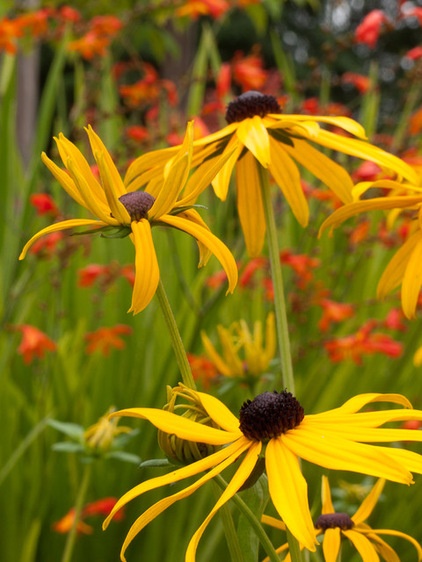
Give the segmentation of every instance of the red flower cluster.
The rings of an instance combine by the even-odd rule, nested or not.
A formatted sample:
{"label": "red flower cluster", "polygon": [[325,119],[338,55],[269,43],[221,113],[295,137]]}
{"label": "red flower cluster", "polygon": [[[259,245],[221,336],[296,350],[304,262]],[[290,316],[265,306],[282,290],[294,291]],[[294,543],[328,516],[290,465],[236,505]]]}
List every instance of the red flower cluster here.
{"label": "red flower cluster", "polygon": [[[80,519],[76,522],[76,528],[79,533],[86,534],[93,534],[93,527],[85,523],[82,519],[86,518],[86,517],[99,516],[105,517],[110,513],[118,499],[114,497],[107,497],[88,504],[83,508]],[[73,527],[75,519],[75,509],[71,508],[66,515],[52,525],[54,531],[64,534],[69,532]],[[114,517],[115,522],[124,519],[124,512],[121,508]]]}

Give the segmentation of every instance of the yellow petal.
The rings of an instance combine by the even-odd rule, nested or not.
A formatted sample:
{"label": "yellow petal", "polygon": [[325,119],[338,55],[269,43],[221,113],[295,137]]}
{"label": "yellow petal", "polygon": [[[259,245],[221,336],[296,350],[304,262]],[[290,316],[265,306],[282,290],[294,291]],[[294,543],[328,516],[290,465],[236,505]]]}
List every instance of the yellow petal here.
{"label": "yellow petal", "polygon": [[356,549],[359,553],[361,557],[364,562],[379,562],[379,557],[374,546],[371,543],[366,537],[358,532],[351,530],[346,530],[348,531],[343,531],[343,535],[347,537],[352,543]]}
{"label": "yellow petal", "polygon": [[107,225],[101,221],[98,221],[90,219],[71,219],[69,220],[63,221],[55,223],[41,230],[32,237],[25,245],[19,257],[19,261],[20,260],[24,259],[27,253],[28,249],[32,246],[35,241],[44,236],[51,233],[69,229],[82,226],[85,227],[101,228]]}
{"label": "yellow petal", "polygon": [[243,157],[239,159],[236,166],[237,206],[239,217],[243,232],[246,246],[249,256],[254,257],[260,255],[264,243],[265,237],[266,225],[261,192],[260,178],[257,167],[259,164],[251,153],[247,152]]}
{"label": "yellow petal", "polygon": [[132,222],[132,238],[135,248],[135,281],[132,296],[132,303],[128,312],[138,313],[145,309],[153,297],[157,289],[160,276],[158,264],[152,237],[150,223],[146,220],[142,220],[138,222]]}
{"label": "yellow petal", "polygon": [[334,513],[335,511],[332,501],[330,488],[328,479],[324,474],[322,477],[321,493],[322,501],[322,511],[321,509],[322,514]]}
{"label": "yellow petal", "polygon": [[221,401],[211,395],[197,391],[198,398],[199,397],[204,408],[212,420],[225,430],[234,434],[237,432],[240,437],[241,433],[239,427],[239,420]]}
{"label": "yellow petal", "polygon": [[259,441],[254,443],[249,443],[249,449],[236,472],[230,480],[227,487],[224,491],[215,505],[209,514],[190,540],[185,557],[185,562],[195,562],[195,557],[198,544],[203,533],[211,520],[220,508],[232,498],[251,474],[255,465],[258,460],[262,445]]}
{"label": "yellow petal", "polygon": [[280,520],[274,517],[270,516],[264,514],[261,519],[262,523],[270,525],[275,528],[285,531],[286,529],[286,525]]}
{"label": "yellow petal", "polygon": [[376,483],[373,487],[370,492],[365,498],[355,513],[352,517],[353,522],[357,525],[365,521],[370,516],[376,505],[384,487],[385,483],[385,479],[378,479]]}
{"label": "yellow petal", "polygon": [[235,136],[228,144],[223,153],[223,157],[225,158],[229,155],[225,163],[212,182],[212,185],[215,193],[223,202],[226,199],[234,166],[237,162],[243,149],[242,145]]}
{"label": "yellow petal", "polygon": [[271,162],[269,136],[261,117],[255,115],[254,117],[245,119],[239,123],[236,133],[237,137],[244,146],[248,149],[264,168],[267,168]]}
{"label": "yellow petal", "polygon": [[309,218],[309,210],[307,201],[303,192],[300,175],[297,166],[284,149],[284,145],[276,141],[270,137],[271,153],[271,160],[270,171],[274,179],[284,195],[296,218],[303,228],[308,224]]}
{"label": "yellow petal", "polygon": [[368,404],[381,402],[392,403],[401,405],[405,408],[412,408],[410,401],[404,396],[399,394],[381,393],[363,393],[355,396],[345,402],[342,406],[322,413],[309,416],[305,416],[308,418],[311,417],[312,419],[321,418],[331,415],[336,415],[342,413],[354,413],[358,411]]}
{"label": "yellow petal", "polygon": [[221,356],[219,355],[211,341],[204,331],[201,331],[201,337],[204,348],[206,353],[209,358],[215,365],[219,374],[226,376],[231,376],[230,370]]}
{"label": "yellow petal", "polygon": [[[323,123],[339,127],[353,135],[366,140],[366,133],[364,128],[356,121],[350,118],[341,116],[314,116],[295,114],[285,115],[281,114],[272,116],[279,124],[278,126],[283,125],[284,122],[289,121],[294,123],[311,122]],[[277,125],[273,126],[277,127]]]}
{"label": "yellow petal", "polygon": [[[181,213],[180,212],[177,216],[199,225],[206,230],[210,232],[210,230],[206,223],[195,209],[189,209]],[[198,240],[197,241],[199,252],[199,262],[198,267],[202,267],[206,265],[208,261],[212,254],[208,247]],[[182,203],[179,201],[178,205]]]}
{"label": "yellow petal", "polygon": [[340,528],[330,528],[325,531],[323,540],[323,544],[322,544],[325,562],[336,562],[338,559],[338,555],[340,550],[341,538],[341,532]]}
{"label": "yellow petal", "polygon": [[[418,560],[422,560],[422,549],[418,541],[417,541],[412,537],[407,534],[398,531],[386,529],[378,529],[374,530],[370,529],[372,530],[368,530],[368,534],[371,534],[372,541],[376,536],[376,541],[379,547],[381,539],[377,536],[380,534],[402,538],[406,540],[412,544],[415,548],[417,550]],[[373,535],[376,533],[375,537]]]}
{"label": "yellow petal", "polygon": [[41,158],[43,162],[56,179],[62,186],[69,195],[80,205],[87,208],[85,201],[80,194],[74,182],[68,173],[60,168],[43,152]]}
{"label": "yellow petal", "polygon": [[301,472],[297,457],[288,449],[284,445],[283,437],[271,439],[267,445],[265,455],[269,489],[270,495],[276,509],[289,530],[297,539],[303,545],[310,551],[315,551],[315,532],[308,505],[307,484]]}
{"label": "yellow petal", "polygon": [[178,216],[165,215],[160,218],[160,222],[164,223],[187,233],[202,243],[214,254],[221,264],[226,273],[228,280],[228,292],[233,292],[236,286],[238,278],[238,272],[236,263],[233,256],[227,247],[215,236],[208,230],[192,221]]}
{"label": "yellow petal", "polygon": [[103,152],[95,152],[95,156],[100,173],[102,184],[109,208],[110,211],[114,218],[122,225],[130,225],[131,219],[126,207],[117,199],[126,192],[125,191],[121,178],[113,163],[113,169],[108,164],[108,160]]}
{"label": "yellow petal", "polygon": [[409,319],[414,317],[422,283],[422,231],[419,231],[419,242],[414,246],[405,269],[402,283],[401,296],[402,308],[405,315]]}
{"label": "yellow petal", "polygon": [[162,171],[165,165],[177,152],[180,147],[172,147],[163,149],[151,151],[135,159],[128,168],[124,179],[124,183],[127,192],[135,191],[141,188],[146,184],[154,177],[159,176],[162,182]]}

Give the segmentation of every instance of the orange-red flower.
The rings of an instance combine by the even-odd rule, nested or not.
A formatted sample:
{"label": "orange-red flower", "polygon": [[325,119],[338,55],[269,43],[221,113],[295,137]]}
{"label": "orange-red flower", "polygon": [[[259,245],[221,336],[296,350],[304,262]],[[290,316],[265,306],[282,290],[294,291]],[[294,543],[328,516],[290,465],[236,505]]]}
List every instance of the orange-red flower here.
{"label": "orange-red flower", "polygon": [[386,24],[391,25],[390,20],[382,10],[371,10],[364,18],[355,31],[355,36],[356,42],[365,44],[371,48],[375,47],[382,29]]}
{"label": "orange-red flower", "polygon": [[352,317],[355,313],[355,309],[353,305],[346,303],[340,303],[324,297],[319,303],[323,311],[323,312],[318,324],[319,329],[323,332],[327,332],[331,327],[332,323],[338,323]]}
{"label": "orange-red flower", "polygon": [[93,332],[87,333],[85,337],[87,341],[86,352],[90,354],[98,351],[107,357],[112,349],[123,349],[126,345],[124,341],[120,336],[129,334],[133,331],[131,327],[123,324],[119,324],[113,327],[102,327]]}
{"label": "orange-red flower", "polygon": [[58,215],[58,209],[54,201],[51,196],[45,193],[36,193],[30,195],[30,202],[36,210],[38,215],[50,214],[54,216]]}
{"label": "orange-red flower", "polygon": [[188,352],[187,357],[192,370],[192,374],[195,380],[200,382],[204,390],[208,390],[214,381],[217,379],[218,375],[217,369],[214,363],[206,357],[199,355],[195,355]]}
{"label": "orange-red flower", "polygon": [[23,356],[23,360],[26,365],[30,364],[34,359],[36,357],[42,359],[47,351],[55,351],[57,347],[55,342],[39,329],[31,325],[25,324],[21,324],[19,325],[14,325],[12,328],[21,332],[22,334],[22,339],[17,351]]}
{"label": "orange-red flower", "polygon": [[366,93],[369,89],[371,85],[371,81],[370,81],[369,77],[357,73],[351,72],[345,72],[340,79],[343,84],[350,84],[354,86],[361,94]]}
{"label": "orange-red flower", "polygon": [[14,20],[6,17],[0,19],[0,52],[5,51],[8,53],[12,54],[16,53],[17,49],[17,39],[22,35],[22,31],[20,27],[17,19]]}
{"label": "orange-red flower", "polygon": [[110,39],[107,37],[99,35],[93,31],[89,31],[80,38],[70,42],[68,46],[69,51],[76,52],[80,54],[85,59],[90,60],[97,56],[101,57],[105,55],[110,44]]}
{"label": "orange-red flower", "polygon": [[233,79],[235,83],[239,84],[244,92],[250,90],[261,90],[263,87],[267,78],[267,72],[264,70],[262,57],[257,54],[252,54],[245,56],[240,52],[236,52],[232,63],[233,73]]}
{"label": "orange-red flower", "polygon": [[[84,507],[80,517],[76,524],[76,528],[79,533],[86,534],[93,534],[93,527],[85,523],[82,519],[86,517],[97,516],[106,516],[110,513],[117,501],[117,498],[113,497],[106,497],[88,504]],[[54,531],[64,534],[69,532],[75,523],[75,509],[71,508],[66,515],[52,525]],[[114,520],[118,521],[124,518],[124,509],[118,511],[114,517]]]}
{"label": "orange-red flower", "polygon": [[36,241],[30,249],[29,252],[32,254],[36,255],[40,258],[49,258],[56,254],[58,245],[63,239],[65,235],[61,232],[54,232],[47,235],[43,238]]}

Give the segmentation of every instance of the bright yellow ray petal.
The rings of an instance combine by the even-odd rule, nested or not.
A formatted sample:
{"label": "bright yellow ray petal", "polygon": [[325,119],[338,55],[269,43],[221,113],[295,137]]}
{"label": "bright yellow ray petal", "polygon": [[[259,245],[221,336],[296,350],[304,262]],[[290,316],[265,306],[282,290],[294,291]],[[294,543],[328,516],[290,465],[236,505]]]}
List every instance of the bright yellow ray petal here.
{"label": "bright yellow ray petal", "polygon": [[160,217],[160,222],[164,223],[187,233],[205,245],[215,256],[221,264],[226,273],[228,280],[228,289],[226,294],[235,290],[238,278],[238,272],[237,265],[232,254],[226,246],[215,236],[211,232],[200,225],[194,222],[178,216],[166,215]]}
{"label": "bright yellow ray petal", "polygon": [[[315,116],[295,114],[286,115],[281,114],[279,115],[271,115],[281,126],[286,121],[300,122],[299,123],[308,121],[311,122],[323,123],[339,127],[353,135],[365,140],[367,137],[365,130],[358,122],[350,118],[341,116]],[[277,125],[273,126],[277,128]]]}
{"label": "bright yellow ray petal", "polygon": [[324,474],[322,477],[321,492],[322,502],[322,506],[321,513],[324,514],[330,513],[334,513],[335,511],[332,501],[330,488],[328,479]]}
{"label": "bright yellow ray petal", "polygon": [[265,237],[266,225],[261,192],[260,179],[257,167],[259,164],[251,153],[247,152],[243,157],[239,159],[236,166],[237,206],[240,221],[244,235],[246,247],[249,255],[252,257],[260,255],[264,243]]}
{"label": "bright yellow ray petal", "polygon": [[195,562],[197,546],[202,535],[211,520],[220,508],[231,499],[251,474],[255,465],[258,460],[262,446],[261,442],[250,443],[245,458],[242,460],[241,464],[233,476],[232,476],[228,485],[211,511],[204,521],[192,537],[188,546],[185,557],[185,562]]}
{"label": "bright yellow ray petal", "polygon": [[408,399],[402,395],[391,393],[363,393],[355,396],[346,401],[342,406],[319,414],[311,415],[307,416],[307,418],[324,418],[327,416],[342,414],[346,414],[356,413],[365,406],[371,403],[376,403],[381,402],[392,403],[401,405],[405,408],[412,409],[412,405]]}
{"label": "bright yellow ray petal", "polygon": [[297,457],[288,449],[284,445],[284,436],[270,440],[266,448],[265,455],[269,489],[270,496],[280,516],[290,531],[308,550],[315,551],[315,532],[308,505],[307,483],[301,472]]}
{"label": "bright yellow ray petal", "polygon": [[351,518],[356,525],[357,525],[365,521],[371,514],[376,505],[384,487],[385,483],[385,479],[378,479],[368,495],[365,498],[355,513]]}
{"label": "bright yellow ray petal", "polygon": [[408,470],[412,473],[422,474],[422,455],[413,451],[407,449],[396,447],[380,447],[383,451],[383,452]]}
{"label": "bright yellow ray petal", "polygon": [[132,233],[131,237],[135,247],[135,281],[133,289],[131,306],[128,312],[139,313],[147,306],[153,297],[157,289],[160,276],[158,263],[152,238],[150,223],[146,220],[142,220],[138,222],[131,222]]}
{"label": "bright yellow ray petal", "polygon": [[295,163],[287,153],[282,145],[270,137],[271,153],[271,159],[270,172],[286,199],[300,225],[304,227],[308,224],[309,218],[309,208],[303,190],[299,171]]}
{"label": "bright yellow ray petal", "polygon": [[161,149],[148,152],[137,158],[129,165],[124,178],[124,184],[128,192],[138,190],[151,180],[151,178],[157,174],[157,170],[163,170],[165,165],[177,152],[180,147],[171,147],[169,148]]}
{"label": "bright yellow ray petal", "polygon": [[240,141],[260,163],[264,168],[268,167],[271,161],[269,137],[267,130],[262,120],[262,118],[256,115],[255,117],[245,119],[239,123],[236,133],[237,137]]}
{"label": "bright yellow ray petal", "polygon": [[368,539],[363,535],[358,532],[351,530],[343,531],[343,535],[347,537],[352,543],[356,549],[359,553],[361,557],[364,562],[379,562],[379,557],[374,547]]}
{"label": "bright yellow ray petal", "polygon": [[[177,215],[177,216],[199,225],[206,230],[210,232],[209,228],[205,222],[196,210],[197,209],[189,209]],[[211,251],[208,247],[198,240],[197,239],[197,243],[199,251],[199,262],[198,267],[202,267],[206,265],[209,259],[212,255]]]}
{"label": "bright yellow ray petal", "polygon": [[232,442],[240,438],[241,434],[238,430],[234,432],[228,432],[198,423],[189,419],[164,410],[160,410],[153,408],[131,408],[121,410],[113,413],[109,417],[123,416],[139,418],[147,420],[158,429],[165,432],[174,434],[181,439],[215,445],[224,445]]}
{"label": "bright yellow ray petal", "polygon": [[353,199],[352,196],[353,183],[350,176],[344,168],[326,156],[320,151],[312,147],[309,142],[298,139],[294,139],[294,148],[291,147],[287,144],[283,146],[284,150],[293,158],[309,171],[336,194],[343,203],[351,203]]}
{"label": "bright yellow ray petal", "polygon": [[325,531],[322,545],[323,549],[324,556],[325,562],[337,562],[338,556],[340,550],[341,536],[341,532],[340,528],[330,528]]}
{"label": "bright yellow ray petal", "polygon": [[40,238],[48,234],[77,227],[87,227],[100,228],[108,225],[100,221],[89,219],[68,219],[70,220],[61,221],[53,224],[41,230],[34,235],[25,245],[19,257],[19,261],[20,260],[24,259],[30,247]]}
{"label": "bright yellow ray petal", "polygon": [[239,427],[239,419],[219,400],[211,395],[197,391],[197,395],[198,395],[204,408],[212,420],[225,430],[234,434],[238,431],[239,437],[241,434]]}
{"label": "bright yellow ray petal", "polygon": [[95,152],[94,154],[97,162],[101,178],[102,184],[109,208],[112,215],[120,224],[129,225],[131,221],[130,215],[122,203],[117,198],[125,193],[124,186],[116,168],[110,168],[105,154],[100,152]]}
{"label": "bright yellow ray petal", "polygon": [[369,529],[366,531],[360,531],[361,533],[365,533],[370,536],[371,540],[376,541],[378,547],[381,541],[386,544],[378,535],[383,534],[381,535],[393,536],[401,538],[406,540],[412,544],[415,548],[417,550],[418,560],[422,560],[422,549],[420,543],[414,539],[414,538],[407,534],[399,531],[386,529]]}
{"label": "bright yellow ray petal", "polygon": [[229,458],[235,457],[236,458],[250,445],[245,439],[241,439],[236,442],[210,455],[191,464],[184,466],[162,476],[156,477],[143,482],[135,486],[123,495],[116,503],[108,516],[103,523],[103,530],[107,527],[117,511],[129,502],[138,497],[146,492],[171,484],[219,466]]}
{"label": "bright yellow ray petal", "polygon": [[420,231],[419,242],[414,247],[409,257],[409,259],[405,269],[402,283],[401,296],[402,308],[406,317],[410,319],[414,317],[422,283],[422,231]]}
{"label": "bright yellow ray petal", "polygon": [[74,182],[70,176],[67,172],[60,168],[43,152],[41,156],[42,161],[68,194],[80,205],[87,209],[85,201],[80,194]]}
{"label": "bright yellow ray petal", "polygon": [[331,434],[305,425],[302,423],[299,427],[290,431],[283,436],[283,441],[290,450],[304,460],[328,469],[345,470],[378,477],[383,477],[392,481],[408,484],[412,483],[412,475],[402,464],[384,452],[382,447],[353,442],[335,435],[335,427]]}
{"label": "bright yellow ray petal", "polygon": [[417,245],[419,245],[422,239],[422,230],[418,230],[406,240],[406,241],[398,250],[391,259],[384,271],[378,283],[377,290],[377,297],[381,299],[385,297],[385,295],[395,289],[402,282],[406,269],[408,263],[413,252]]}
{"label": "bright yellow ray petal", "polygon": [[286,530],[286,526],[281,520],[274,517],[270,516],[264,514],[261,519],[261,522],[265,524],[271,525],[271,526],[280,530],[284,531]]}
{"label": "bright yellow ray petal", "polygon": [[223,201],[226,199],[234,167],[238,160],[243,149],[242,145],[235,136],[229,143],[222,154],[225,158],[229,153],[229,156],[224,164],[212,182],[212,186],[217,197]]}
{"label": "bright yellow ray petal", "polygon": [[201,331],[201,337],[204,348],[206,353],[216,367],[219,374],[226,376],[230,376],[230,371],[222,357],[218,353],[215,348],[210,339],[204,331]]}
{"label": "bright yellow ray petal", "polygon": [[205,147],[211,143],[215,143],[227,140],[227,138],[234,134],[237,129],[239,125],[238,121],[233,123],[229,124],[223,128],[200,139],[194,140],[194,147]]}

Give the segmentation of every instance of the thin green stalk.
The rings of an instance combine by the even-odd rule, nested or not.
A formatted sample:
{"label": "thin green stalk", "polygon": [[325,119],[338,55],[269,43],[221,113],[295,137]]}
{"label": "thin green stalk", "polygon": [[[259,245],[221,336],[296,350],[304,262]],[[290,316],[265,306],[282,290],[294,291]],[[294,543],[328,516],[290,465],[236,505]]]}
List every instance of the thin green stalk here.
{"label": "thin green stalk", "polygon": [[182,378],[184,384],[188,387],[195,390],[196,386],[188,360],[187,356],[174,315],[172,310],[163,285],[160,279],[156,294],[166,323],[170,336],[173,348]]}
{"label": "thin green stalk", "polygon": [[267,237],[268,249],[270,261],[274,295],[274,304],[276,323],[276,328],[280,358],[281,370],[281,380],[276,380],[276,387],[281,387],[286,388],[294,394],[295,390],[290,344],[284,287],[280,263],[279,250],[276,227],[272,204],[271,192],[269,184],[267,171],[261,166],[259,166],[260,180],[267,231]]}
{"label": "thin green stalk", "polygon": [[80,519],[85,501],[86,496],[92,471],[93,463],[86,463],[84,467],[82,478],[79,489],[74,509],[74,518],[71,529],[67,537],[64,551],[62,557],[61,562],[71,562],[73,552],[77,535],[77,525]]}
{"label": "thin green stalk", "polygon": [[[228,547],[230,554],[231,562],[243,562],[243,557],[241,548],[239,542],[239,538],[237,535],[235,526],[233,520],[233,518],[228,505],[226,504],[221,508],[220,513],[221,517]],[[219,494],[219,488],[216,482],[213,481],[217,494]]]}
{"label": "thin green stalk", "polygon": [[[275,550],[270,540],[264,530],[260,522],[256,517],[254,513],[240,497],[236,493],[232,499],[236,506],[247,519],[261,544],[269,558],[270,562],[280,562],[280,559]],[[217,475],[214,479],[221,488],[225,489],[228,485],[221,475]],[[293,557],[291,562],[294,562]]]}

